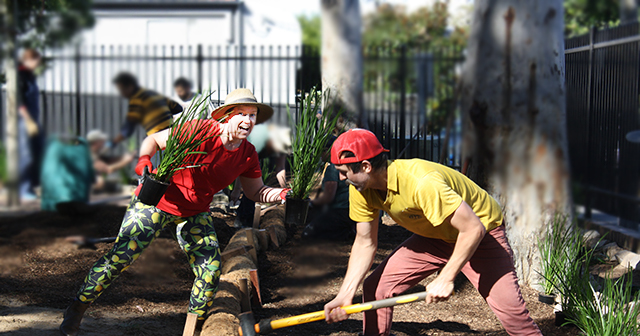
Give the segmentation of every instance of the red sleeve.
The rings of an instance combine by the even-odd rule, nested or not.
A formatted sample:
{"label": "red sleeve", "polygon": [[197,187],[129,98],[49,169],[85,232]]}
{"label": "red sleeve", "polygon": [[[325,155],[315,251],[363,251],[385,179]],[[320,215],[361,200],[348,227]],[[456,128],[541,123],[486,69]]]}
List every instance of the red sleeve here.
{"label": "red sleeve", "polygon": [[247,146],[250,152],[247,159],[248,161],[247,168],[244,172],[240,174],[240,176],[250,178],[258,178],[262,177],[261,169],[259,160],[258,155],[253,146]]}

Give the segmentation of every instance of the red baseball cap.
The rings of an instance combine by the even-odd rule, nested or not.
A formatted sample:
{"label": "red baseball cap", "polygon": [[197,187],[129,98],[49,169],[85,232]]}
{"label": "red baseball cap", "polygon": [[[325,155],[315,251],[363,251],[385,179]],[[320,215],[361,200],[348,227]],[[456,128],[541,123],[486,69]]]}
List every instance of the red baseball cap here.
{"label": "red baseball cap", "polygon": [[[347,131],[339,136],[335,141],[331,149],[331,163],[338,165],[359,162],[370,159],[383,152],[389,152],[389,150],[383,148],[383,147],[373,132],[365,129],[356,128]],[[343,152],[348,151],[354,153],[355,157],[350,157],[340,158]]]}

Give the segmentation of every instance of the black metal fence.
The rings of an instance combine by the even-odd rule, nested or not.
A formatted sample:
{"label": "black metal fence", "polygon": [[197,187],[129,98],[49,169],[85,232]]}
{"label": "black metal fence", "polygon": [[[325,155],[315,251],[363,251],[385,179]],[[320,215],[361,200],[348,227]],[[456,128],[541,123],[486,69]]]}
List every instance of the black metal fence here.
{"label": "black metal fence", "polygon": [[[288,124],[287,106],[295,116],[298,111],[297,99],[303,92],[320,83],[320,69],[321,59],[318,51],[308,47],[290,46],[260,46],[240,48],[236,46],[198,46],[84,46],[69,49],[44,52],[47,69],[40,77],[42,121],[47,134],[67,134],[82,135],[93,129],[99,129],[113,136],[117,134],[127,112],[127,102],[118,96],[110,80],[120,71],[127,71],[137,75],[141,85],[169,96],[173,96],[173,81],[179,77],[186,77],[194,83],[194,89],[200,91],[215,91],[211,99],[214,105],[222,103],[227,93],[238,87],[246,87],[252,90],[259,101],[272,105],[276,109],[272,122]],[[441,153],[444,143],[444,127],[446,115],[454,112],[456,105],[454,91],[457,65],[462,61],[462,51],[456,49],[442,50],[377,47],[364,49],[364,106],[369,116],[369,125],[386,147],[391,148],[391,157],[417,157],[438,161],[442,156],[449,165],[459,166],[459,135],[452,131],[446,153]],[[135,140],[140,141],[145,134],[138,129]]]}
{"label": "black metal fence", "polygon": [[622,224],[636,229],[640,218],[640,201],[638,197],[640,177],[640,144],[631,143],[624,138],[628,132],[640,129],[639,89],[640,77],[640,26],[636,23],[618,27],[598,30],[592,29],[589,34],[568,39],[565,45],[567,105],[567,117],[569,149],[576,201],[585,205],[587,216],[591,216],[591,207],[617,216],[623,219]]}

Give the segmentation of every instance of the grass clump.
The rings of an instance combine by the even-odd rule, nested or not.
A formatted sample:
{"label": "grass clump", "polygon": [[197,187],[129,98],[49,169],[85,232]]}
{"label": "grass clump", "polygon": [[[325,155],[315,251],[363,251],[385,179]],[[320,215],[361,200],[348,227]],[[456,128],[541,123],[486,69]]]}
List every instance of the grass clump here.
{"label": "grass clump", "polygon": [[550,293],[557,292],[560,296],[562,311],[566,317],[566,324],[573,324],[580,329],[582,334],[589,336],[628,336],[640,334],[638,319],[640,315],[640,307],[638,303],[640,299],[640,293],[634,293],[632,286],[632,272],[616,280],[609,278],[605,278],[601,293],[597,291],[598,286],[588,270],[594,259],[595,248],[590,248],[586,245],[580,232],[574,225],[568,225],[566,217],[557,215],[547,231],[539,241],[539,246],[542,258],[540,274],[544,277],[543,286],[545,292]]}
{"label": "grass clump", "polygon": [[[322,166],[322,155],[329,140],[335,129],[342,112],[334,109],[333,105],[329,103],[330,93],[326,90],[324,94],[314,88],[301,102],[301,108],[295,122],[289,109],[287,109],[292,130],[292,156],[289,161],[292,174],[290,185],[292,198],[301,199],[308,198],[319,177],[316,173]],[[320,112],[320,106],[324,101],[325,110]]]}
{"label": "grass clump", "polygon": [[576,250],[571,248],[574,246],[575,239],[572,227],[567,224],[567,218],[561,215],[556,215],[544,234],[538,238],[538,246],[541,258],[540,263],[540,269],[538,272],[542,277],[541,285],[545,295],[556,294],[556,287],[561,283],[560,275],[557,271],[565,268],[575,256]]}
{"label": "grass clump", "polygon": [[164,151],[158,151],[160,162],[154,175],[155,179],[162,182],[168,182],[175,172],[183,169],[201,167],[202,165],[197,159],[196,155],[207,153],[197,150],[203,143],[215,136],[212,132],[211,125],[207,120],[197,118],[206,111],[209,98],[213,92],[207,95],[200,95],[196,101],[190,105],[189,109],[183,112],[174,122],[170,130]]}
{"label": "grass clump", "polygon": [[582,300],[578,297],[573,300],[577,303],[574,308],[573,315],[568,320],[573,323],[587,336],[635,336],[640,334],[640,328],[638,322],[638,317],[640,314],[640,293],[634,293],[632,286],[632,273],[630,272],[616,280],[609,278],[605,278],[602,293],[597,292],[591,284],[589,284],[589,296],[592,300]]}

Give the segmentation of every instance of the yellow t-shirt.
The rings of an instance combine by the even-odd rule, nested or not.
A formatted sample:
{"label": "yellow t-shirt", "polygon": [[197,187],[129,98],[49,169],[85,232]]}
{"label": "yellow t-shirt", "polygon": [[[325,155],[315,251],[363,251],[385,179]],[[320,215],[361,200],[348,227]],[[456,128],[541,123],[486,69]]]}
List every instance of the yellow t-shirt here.
{"label": "yellow t-shirt", "polygon": [[[154,91],[141,88],[129,101],[129,110],[127,114],[127,120],[140,123],[145,129],[146,134],[149,135],[171,127],[173,120],[173,112],[179,104],[165,97]],[[181,106],[178,111],[182,110]]]}
{"label": "yellow t-shirt", "polygon": [[384,201],[376,190],[368,189],[360,192],[350,185],[350,218],[357,222],[368,222],[374,220],[378,215],[379,210],[386,211],[395,222],[414,233],[425,237],[440,239],[450,242],[455,242],[459,232],[445,221],[460,205],[463,200],[470,206],[488,231],[500,226],[503,221],[502,211],[498,202],[466,176],[450,168],[433,162],[417,159],[395,160],[388,165],[387,178],[387,197]]}

